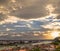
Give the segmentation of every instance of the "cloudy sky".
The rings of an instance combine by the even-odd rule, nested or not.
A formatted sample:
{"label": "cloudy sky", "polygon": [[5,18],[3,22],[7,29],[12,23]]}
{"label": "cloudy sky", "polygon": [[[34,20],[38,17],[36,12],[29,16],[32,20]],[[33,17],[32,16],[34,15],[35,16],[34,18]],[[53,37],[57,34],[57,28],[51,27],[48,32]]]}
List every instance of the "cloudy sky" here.
{"label": "cloudy sky", "polygon": [[0,40],[3,39],[36,39],[34,40],[39,39],[53,39],[54,38],[51,34],[51,32],[56,31],[60,33],[59,30],[60,32],[60,0],[0,0]]}

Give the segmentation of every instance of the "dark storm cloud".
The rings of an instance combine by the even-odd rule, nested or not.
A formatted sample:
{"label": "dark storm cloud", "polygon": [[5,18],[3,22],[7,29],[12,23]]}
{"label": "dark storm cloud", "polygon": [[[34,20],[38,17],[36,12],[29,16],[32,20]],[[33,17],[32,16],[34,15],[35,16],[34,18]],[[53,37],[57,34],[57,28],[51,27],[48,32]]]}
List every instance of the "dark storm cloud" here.
{"label": "dark storm cloud", "polygon": [[[24,19],[26,19],[37,18],[42,17],[47,15],[49,13],[43,8],[44,9],[40,8],[40,9],[36,7],[32,7],[30,8],[26,8],[20,11],[21,10],[14,11],[16,12],[11,13],[11,15]],[[46,14],[46,12],[47,12],[47,13]]]}
{"label": "dark storm cloud", "polygon": [[[19,9],[19,6],[17,10],[12,10],[12,12],[10,13],[10,15],[16,16],[16,17],[22,18],[22,19],[32,19],[32,18],[39,18],[39,17],[44,17],[44,16],[47,16],[49,13],[48,13],[48,10],[47,11],[45,7],[46,7],[46,5],[48,4],[48,1],[47,0],[44,0],[44,1],[43,0],[39,0],[38,1],[36,0],[36,2],[34,0],[29,2],[29,1],[26,0],[24,1],[24,0],[22,2],[20,2],[21,0],[16,0],[19,1],[18,3],[22,3],[23,7],[21,9]],[[30,2],[32,2],[31,4]],[[26,4],[25,4],[26,3]],[[24,4],[25,4],[25,5]]]}
{"label": "dark storm cloud", "polygon": [[[50,4],[56,9],[53,11],[53,13],[60,14],[60,4],[59,6],[60,0],[16,0],[15,4],[14,2],[10,2],[13,0],[0,0],[0,5],[4,6],[4,9],[7,9],[10,13],[7,15],[18,17],[22,19],[28,19],[37,18],[44,17],[48,15],[49,15],[49,10],[46,9],[46,6]],[[14,11],[14,9],[15,9],[15,10]]]}
{"label": "dark storm cloud", "polygon": [[37,18],[44,17],[48,15],[49,15],[49,10],[46,9],[46,6],[50,4],[52,5],[55,10],[51,13],[58,14],[60,14],[60,7],[59,3],[60,5],[60,0],[34,0],[36,1],[32,0],[28,1],[29,0],[16,0],[17,3],[21,3],[22,7],[23,5],[22,9],[19,9],[17,6],[18,9],[14,11],[13,11],[9,14],[23,19],[28,19]]}

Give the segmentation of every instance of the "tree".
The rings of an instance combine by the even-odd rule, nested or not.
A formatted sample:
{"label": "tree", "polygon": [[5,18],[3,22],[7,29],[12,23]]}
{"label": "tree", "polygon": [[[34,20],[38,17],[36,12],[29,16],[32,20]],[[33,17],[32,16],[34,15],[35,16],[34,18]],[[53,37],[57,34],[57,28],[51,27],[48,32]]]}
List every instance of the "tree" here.
{"label": "tree", "polygon": [[54,45],[59,45],[60,43],[60,37],[56,37],[53,42]]}

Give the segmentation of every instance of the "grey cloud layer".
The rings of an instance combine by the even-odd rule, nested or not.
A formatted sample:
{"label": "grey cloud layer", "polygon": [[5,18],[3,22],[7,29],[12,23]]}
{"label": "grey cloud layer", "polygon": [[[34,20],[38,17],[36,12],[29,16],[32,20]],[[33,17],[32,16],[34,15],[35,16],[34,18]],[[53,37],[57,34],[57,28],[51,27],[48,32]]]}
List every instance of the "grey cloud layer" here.
{"label": "grey cloud layer", "polygon": [[[39,17],[44,17],[44,16],[48,15],[48,11],[45,9],[45,7],[47,4],[48,1],[47,0],[44,0],[44,1],[43,0],[38,0],[39,1],[33,2],[33,4],[32,4],[28,2],[26,3],[27,5],[25,5],[26,7],[23,6],[22,9],[17,9],[17,10],[15,10],[14,12],[11,12],[10,14],[20,18],[19,17],[24,19],[39,18]],[[17,0],[18,1],[18,0]],[[24,1],[23,1],[24,2]],[[19,2],[18,2],[19,3]],[[31,5],[30,4],[31,4]],[[28,5],[28,6],[27,5]]]}
{"label": "grey cloud layer", "polygon": [[[52,4],[55,9],[53,12],[53,13],[58,14],[60,14],[60,7],[59,2],[60,4],[60,0],[14,0],[17,2],[12,2],[12,0],[0,0],[0,5],[2,5],[6,11],[6,8],[8,12],[9,10],[9,13],[7,15],[18,17],[22,19],[28,19],[37,18],[44,17],[48,15],[49,15],[49,11],[45,8],[48,4]],[[15,10],[14,11],[14,9],[15,9]]]}
{"label": "grey cloud layer", "polygon": [[[52,29],[48,29],[51,28],[53,26],[60,26],[60,25],[56,24],[57,25],[53,25],[50,27],[48,27],[46,28],[42,26],[51,25],[51,24],[56,22],[59,23],[60,21],[60,20],[58,21],[59,20],[54,20],[53,16],[50,17],[46,18],[42,20],[32,20],[28,22],[26,21],[19,21],[15,23],[11,24],[12,23],[6,23],[2,25],[0,25],[0,32],[1,36],[0,34],[0,39],[4,40],[9,40],[13,39],[14,40],[20,39],[23,40],[21,39],[26,40],[27,40],[31,39],[29,40],[34,39],[36,40],[37,39],[45,39],[44,35],[43,37],[44,32],[51,31],[53,31],[53,27]],[[37,36],[35,35],[34,37],[34,34],[38,34]],[[60,28],[59,27],[59,29],[60,29]],[[37,32],[38,33],[36,33],[36,32]],[[39,32],[40,32],[41,33],[39,33]],[[2,33],[3,33],[3,34],[2,35]],[[4,39],[4,38],[5,38],[6,39]]]}
{"label": "grey cloud layer", "polygon": [[[41,31],[41,32],[49,30],[48,28],[46,29],[41,26],[46,24],[46,21],[45,24],[44,24],[44,22],[41,22],[41,21],[32,21],[34,23],[26,22],[26,21],[18,21],[17,23],[13,23],[13,24],[9,23],[8,24],[6,23],[6,24],[0,25],[0,32],[15,32],[18,33],[18,32],[26,32],[26,31]],[[7,31],[7,27],[9,29],[9,31]],[[29,23],[29,26],[28,26]],[[48,22],[47,22],[48,23]],[[30,26],[30,27],[29,26]]]}
{"label": "grey cloud layer", "polygon": [[[46,29],[41,26],[41,25],[43,25],[43,22],[40,22],[40,21],[35,21],[34,19],[32,22],[34,23],[26,22],[26,21],[19,21],[16,23],[11,24],[11,23],[7,23],[2,25],[0,25],[0,38],[1,40],[22,40],[23,39],[23,40],[37,40],[37,39],[43,39],[43,35],[40,35],[40,33],[39,33],[40,31],[43,32],[49,30],[49,29]],[[39,36],[36,36],[34,35],[36,31]],[[28,27],[27,24],[29,24],[31,27]],[[1,34],[1,31],[3,34]],[[16,25],[19,25],[19,26]],[[18,36],[21,35],[21,36]],[[19,26],[21,26],[19,27]]]}

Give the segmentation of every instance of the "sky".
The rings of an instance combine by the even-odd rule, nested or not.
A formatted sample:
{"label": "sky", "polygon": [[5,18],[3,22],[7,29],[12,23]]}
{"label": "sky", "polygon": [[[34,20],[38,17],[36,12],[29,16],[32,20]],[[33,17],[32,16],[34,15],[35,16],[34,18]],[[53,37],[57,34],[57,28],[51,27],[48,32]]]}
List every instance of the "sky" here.
{"label": "sky", "polygon": [[54,32],[55,31],[60,33],[59,30],[60,32],[60,7],[59,3],[60,5],[60,0],[0,0],[0,40],[8,40],[6,39],[11,40],[12,39],[13,40],[17,40],[21,39],[25,40],[28,39],[26,40],[35,39],[33,40],[42,39],[52,39],[56,37],[52,36],[51,32]]}

